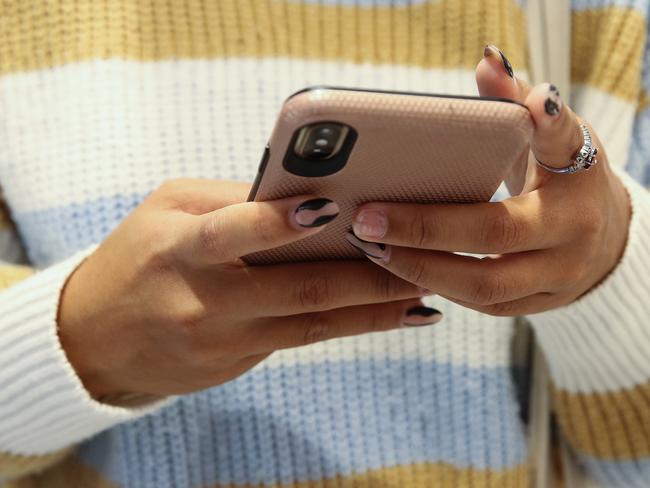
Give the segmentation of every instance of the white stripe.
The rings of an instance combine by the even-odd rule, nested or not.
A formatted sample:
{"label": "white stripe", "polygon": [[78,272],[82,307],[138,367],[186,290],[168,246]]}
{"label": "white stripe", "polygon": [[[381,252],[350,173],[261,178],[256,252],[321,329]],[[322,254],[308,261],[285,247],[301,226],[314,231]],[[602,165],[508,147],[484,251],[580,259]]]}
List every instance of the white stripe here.
{"label": "white stripe", "polygon": [[615,96],[599,89],[584,85],[577,85],[572,88],[571,99],[573,108],[579,116],[591,124],[600,138],[607,153],[610,164],[622,168],[627,162],[636,108],[636,104],[622,100]]}
{"label": "white stripe", "polygon": [[506,367],[510,365],[510,343],[513,331],[513,319],[492,317],[470,310],[438,297],[427,297],[424,301],[428,305],[440,310],[444,316],[443,321],[433,326],[400,329],[371,335],[338,339],[314,344],[304,347],[276,352],[265,361],[265,367],[293,366],[303,364],[314,364],[329,361],[378,360],[406,360],[431,361],[475,368],[485,368]]}
{"label": "white stripe", "polygon": [[[90,200],[119,193],[127,195],[146,193],[161,180],[184,175],[245,180],[252,180],[263,149],[283,100],[292,93],[308,85],[324,84],[459,94],[477,94],[473,70],[426,69],[388,65],[383,66],[288,59],[235,59],[140,62],[113,59],[72,64],[52,69],[7,75],[0,80],[0,131],[0,181],[10,181],[6,196],[14,212],[21,213]],[[89,175],[79,184],[79,175]]]}

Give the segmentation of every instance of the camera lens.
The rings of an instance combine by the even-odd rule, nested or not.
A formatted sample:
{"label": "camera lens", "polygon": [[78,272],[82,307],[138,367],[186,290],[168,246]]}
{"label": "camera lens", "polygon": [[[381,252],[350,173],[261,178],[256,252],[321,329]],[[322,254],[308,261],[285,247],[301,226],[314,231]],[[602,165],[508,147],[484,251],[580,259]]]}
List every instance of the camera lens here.
{"label": "camera lens", "polygon": [[338,153],[348,133],[348,127],[341,124],[329,122],[311,125],[301,128],[295,144],[294,150],[297,155],[307,159],[321,160],[329,158]]}

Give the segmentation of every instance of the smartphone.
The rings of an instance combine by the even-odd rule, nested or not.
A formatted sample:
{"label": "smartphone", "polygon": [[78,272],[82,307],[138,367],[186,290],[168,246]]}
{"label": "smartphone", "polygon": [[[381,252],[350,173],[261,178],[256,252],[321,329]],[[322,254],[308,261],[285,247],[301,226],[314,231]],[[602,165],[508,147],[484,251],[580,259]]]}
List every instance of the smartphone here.
{"label": "smartphone", "polygon": [[340,206],[340,214],[320,233],[290,244],[244,256],[243,260],[251,265],[362,258],[363,254],[347,242],[345,235],[351,228],[351,218],[358,205],[373,201],[429,203],[468,203],[488,201],[514,165],[527,162],[533,122],[525,105],[507,99],[413,93],[317,86],[304,89],[292,95],[284,103],[265,151],[248,201],[267,201],[301,194],[332,199]]}

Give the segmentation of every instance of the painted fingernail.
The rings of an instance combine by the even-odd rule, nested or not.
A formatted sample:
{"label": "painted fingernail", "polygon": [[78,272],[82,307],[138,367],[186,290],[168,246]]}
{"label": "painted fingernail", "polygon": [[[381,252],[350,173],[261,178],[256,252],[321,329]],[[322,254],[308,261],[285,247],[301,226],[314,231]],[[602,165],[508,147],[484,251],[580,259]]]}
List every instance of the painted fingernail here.
{"label": "painted fingernail", "polygon": [[364,253],[367,257],[381,261],[385,263],[389,261],[391,248],[385,244],[369,242],[362,240],[349,231],[346,235],[346,240],[352,245]]}
{"label": "painted fingernail", "polygon": [[487,44],[484,49],[484,57],[488,57],[492,55],[495,55],[499,57],[504,68],[507,74],[512,78],[514,78],[514,72],[511,64],[503,52],[493,44]]}
{"label": "painted fingernail", "polygon": [[545,109],[546,113],[551,116],[555,116],[559,114],[561,110],[562,106],[562,101],[560,97],[560,93],[555,85],[550,84],[548,90],[548,94],[544,104]]}
{"label": "painted fingernail", "polygon": [[386,234],[388,226],[388,221],[384,212],[377,210],[362,210],[356,215],[352,225],[354,233],[358,236],[371,238],[382,237]]}
{"label": "painted fingernail", "polygon": [[324,198],[306,200],[293,210],[293,219],[298,226],[308,228],[323,226],[334,219],[338,215],[340,210],[338,205],[331,200]]}
{"label": "painted fingernail", "polygon": [[437,309],[425,306],[416,306],[410,308],[406,311],[402,321],[403,326],[408,327],[431,325],[440,321],[443,317],[442,313]]}

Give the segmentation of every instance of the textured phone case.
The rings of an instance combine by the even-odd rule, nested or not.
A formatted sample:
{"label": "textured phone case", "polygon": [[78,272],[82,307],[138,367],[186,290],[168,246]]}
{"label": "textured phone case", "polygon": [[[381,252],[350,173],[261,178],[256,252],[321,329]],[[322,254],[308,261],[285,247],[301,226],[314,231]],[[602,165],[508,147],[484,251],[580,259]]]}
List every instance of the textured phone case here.
{"label": "textured phone case", "polygon": [[[514,163],[524,163],[527,158],[532,125],[528,110],[519,104],[498,100],[317,88],[298,93],[285,102],[269,143],[269,152],[266,164],[261,164],[254,201],[263,201],[301,194],[332,199],[341,207],[340,214],[322,232],[291,244],[248,255],[243,258],[248,264],[263,264],[304,261],[359,258],[363,254],[346,241],[345,235],[351,227],[351,217],[355,209],[364,202],[381,201],[429,203],[469,203],[489,200]],[[334,121],[347,124],[357,131],[358,137],[345,167],[336,173],[322,177],[302,177],[291,174],[283,168],[283,160],[296,130],[305,125],[323,121]]]}

